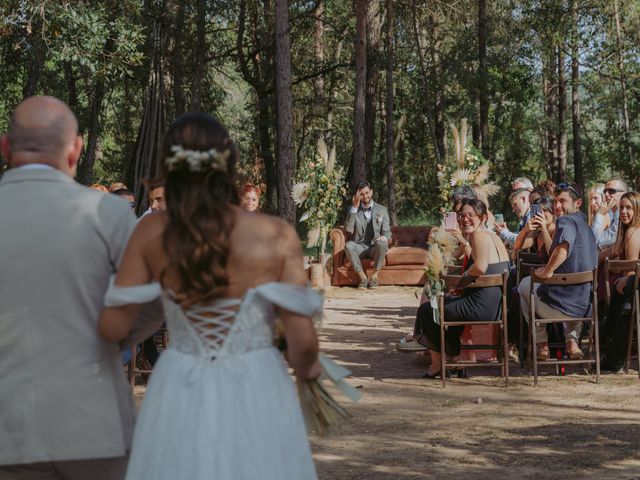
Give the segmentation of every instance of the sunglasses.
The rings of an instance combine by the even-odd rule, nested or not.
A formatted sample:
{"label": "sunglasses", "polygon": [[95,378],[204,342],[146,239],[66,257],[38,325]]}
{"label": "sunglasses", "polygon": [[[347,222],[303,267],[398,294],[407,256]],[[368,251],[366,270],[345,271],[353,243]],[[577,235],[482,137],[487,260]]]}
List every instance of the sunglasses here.
{"label": "sunglasses", "polygon": [[609,195],[613,195],[617,193],[621,193],[624,191],[613,188],[606,188],[602,191],[604,191],[604,193],[608,193]]}
{"label": "sunglasses", "polygon": [[130,207],[133,209],[137,208],[136,207],[136,202],[129,202]]}
{"label": "sunglasses", "polygon": [[574,193],[576,197],[580,198],[580,196],[576,190],[572,185],[562,182],[564,183],[561,183],[557,184],[557,189],[556,187],[555,194],[557,195],[563,192],[564,191],[569,190]]}

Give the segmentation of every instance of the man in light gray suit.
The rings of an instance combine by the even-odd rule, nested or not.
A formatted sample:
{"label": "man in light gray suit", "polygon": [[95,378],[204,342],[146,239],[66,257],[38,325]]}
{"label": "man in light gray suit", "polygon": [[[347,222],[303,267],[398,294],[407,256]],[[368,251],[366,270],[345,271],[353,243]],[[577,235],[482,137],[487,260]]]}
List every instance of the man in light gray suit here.
{"label": "man in light gray suit", "polygon": [[[98,334],[97,323],[110,277],[116,270],[136,221],[128,203],[120,198],[83,187],[73,180],[82,145],[75,116],[63,102],[50,97],[31,97],[20,104],[13,114],[8,133],[0,141],[1,152],[10,167],[0,181],[0,351],[0,479],[116,480],[124,477],[136,410],[120,362],[119,345],[104,340]],[[145,307],[147,322],[139,322],[126,343],[131,344],[151,333],[163,320],[162,309],[155,302]]]}
{"label": "man in light gray suit", "polygon": [[[355,193],[347,220],[345,230],[352,235],[352,239],[345,244],[345,252],[349,260],[360,279],[358,287],[362,289],[378,287],[378,274],[383,265],[388,248],[388,244],[391,239],[390,222],[388,213],[385,207],[376,203],[372,199],[373,191],[368,181],[364,180],[357,184]],[[374,258],[374,270],[368,279],[363,269],[360,258]]]}

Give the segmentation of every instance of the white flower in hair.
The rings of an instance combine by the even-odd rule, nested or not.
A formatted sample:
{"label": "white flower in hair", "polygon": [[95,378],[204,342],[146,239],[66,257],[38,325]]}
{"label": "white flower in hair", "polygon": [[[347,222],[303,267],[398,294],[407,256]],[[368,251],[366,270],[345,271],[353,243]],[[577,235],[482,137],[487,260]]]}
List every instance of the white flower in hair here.
{"label": "white flower in hair", "polygon": [[192,172],[201,172],[211,170],[223,172],[227,172],[227,160],[230,154],[230,149],[220,152],[215,149],[210,149],[205,151],[199,150],[186,150],[180,145],[173,145],[170,149],[173,155],[165,159],[165,164],[169,172],[181,168],[186,168]]}

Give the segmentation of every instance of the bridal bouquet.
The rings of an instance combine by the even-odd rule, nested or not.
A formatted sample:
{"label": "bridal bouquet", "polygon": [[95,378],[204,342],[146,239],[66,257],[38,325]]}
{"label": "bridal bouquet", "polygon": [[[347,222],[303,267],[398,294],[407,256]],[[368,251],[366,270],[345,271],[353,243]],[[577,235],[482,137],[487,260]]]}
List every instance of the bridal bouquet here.
{"label": "bridal bouquet", "polygon": [[[303,381],[296,379],[297,390],[302,412],[308,431],[312,431],[321,436],[325,436],[340,426],[345,419],[351,417],[350,413],[336,401],[326,389],[323,383],[325,379],[329,380],[342,392],[350,398],[353,402],[357,402],[361,396],[360,392],[348,384],[344,378],[352,374],[349,370],[338,365],[326,356],[320,354],[318,357],[322,370],[320,377],[310,381]],[[274,343],[278,349],[286,353],[286,342],[282,322],[278,321],[276,325]]]}
{"label": "bridal bouquet", "polygon": [[430,234],[428,245],[427,258],[424,269],[426,278],[423,293],[430,300],[435,322],[439,324],[439,308],[437,299],[438,295],[444,291],[444,283],[442,276],[446,275],[449,267],[454,265],[455,261],[454,254],[458,248],[458,243],[453,235],[449,233],[442,226],[433,228]]}

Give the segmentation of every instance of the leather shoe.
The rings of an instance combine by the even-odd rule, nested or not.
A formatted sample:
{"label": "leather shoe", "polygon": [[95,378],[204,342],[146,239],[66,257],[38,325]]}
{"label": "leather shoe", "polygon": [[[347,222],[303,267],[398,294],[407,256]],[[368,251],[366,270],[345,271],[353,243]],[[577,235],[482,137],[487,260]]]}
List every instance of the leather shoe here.
{"label": "leather shoe", "polygon": [[622,370],[625,362],[612,360],[606,357],[605,360],[601,362],[600,367],[601,370],[604,371],[620,373]]}

